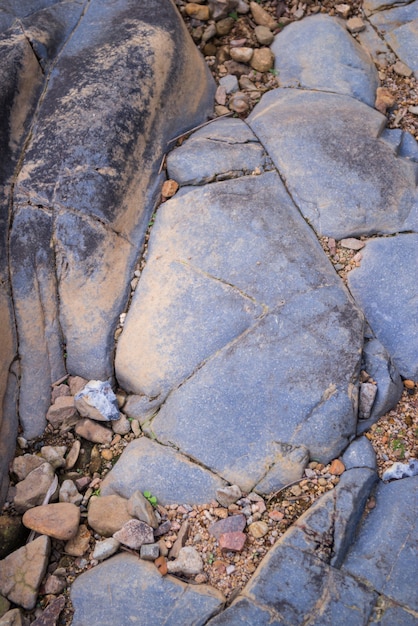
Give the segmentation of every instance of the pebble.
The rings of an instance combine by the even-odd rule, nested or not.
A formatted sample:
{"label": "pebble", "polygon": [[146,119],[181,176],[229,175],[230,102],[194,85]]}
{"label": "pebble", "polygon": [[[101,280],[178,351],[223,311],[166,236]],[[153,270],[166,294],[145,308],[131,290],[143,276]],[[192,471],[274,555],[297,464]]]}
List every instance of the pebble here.
{"label": "pebble", "polygon": [[230,53],[231,58],[235,61],[242,63],[249,63],[253,55],[254,51],[252,48],[247,47],[243,47],[231,48]]}
{"label": "pebble", "polygon": [[83,556],[88,549],[90,543],[91,535],[90,531],[86,525],[81,524],[78,529],[76,534],[74,538],[67,542],[65,546],[65,553],[75,557],[79,557]]}
{"label": "pebble", "polygon": [[377,386],[369,382],[365,382],[360,384],[359,403],[359,419],[367,419],[370,417],[373,406],[377,393]]}
{"label": "pebble", "polygon": [[67,470],[72,469],[75,465],[78,459],[80,451],[81,445],[81,444],[80,440],[76,439],[73,443],[67,456],[65,460],[65,467]]}
{"label": "pebble", "polygon": [[230,516],[226,519],[220,520],[212,524],[209,528],[209,533],[217,539],[224,533],[241,532],[243,531],[246,525],[246,520],[245,515],[240,514]]}
{"label": "pebble", "polygon": [[101,455],[104,460],[111,461],[113,458],[113,452],[109,449],[105,449],[101,451]]}
{"label": "pebble", "polygon": [[216,31],[218,36],[223,36],[228,35],[232,28],[235,22],[235,21],[232,17],[228,17],[221,20],[219,20],[216,24]]}
{"label": "pebble", "polygon": [[255,49],[250,62],[251,67],[256,70],[260,72],[266,72],[273,68],[274,64],[274,55],[270,49],[266,47]]}
{"label": "pebble", "polygon": [[345,470],[345,466],[343,462],[338,459],[334,459],[331,464],[329,469],[329,473],[335,476],[339,476],[343,474]]}
{"label": "pebble", "polygon": [[14,499],[14,505],[17,512],[22,513],[34,506],[41,505],[55,478],[55,474],[53,469],[49,463],[45,462],[30,472],[24,480],[16,484],[16,493]]}
{"label": "pebble", "polygon": [[23,524],[28,528],[42,535],[46,535],[55,539],[67,541],[75,536],[77,532],[80,520],[80,510],[76,505],[69,503],[61,502],[34,507],[25,512],[22,519]]}
{"label": "pebble", "polygon": [[177,538],[169,552],[169,558],[174,559],[178,557],[180,551],[184,546],[188,538],[189,534],[189,524],[186,519],[181,526],[178,533]]}
{"label": "pebble", "polygon": [[256,2],[250,2],[250,9],[254,22],[258,25],[265,26],[273,30],[277,27],[277,23],[268,12],[264,9]]}
{"label": "pebble", "polygon": [[105,427],[90,419],[85,418],[78,421],[75,427],[75,432],[80,436],[90,441],[95,443],[106,444],[110,444],[112,439],[112,431]]}
{"label": "pebble", "polygon": [[149,544],[154,543],[154,536],[153,529],[144,522],[136,519],[131,519],[123,525],[121,529],[113,534],[113,537],[122,544],[132,549],[138,550],[143,544]]}
{"label": "pebble", "polygon": [[178,573],[187,576],[194,576],[201,573],[203,570],[203,561],[200,555],[194,547],[190,546],[186,546],[180,550],[178,558],[173,561],[167,561],[167,569],[168,573]]}
{"label": "pebble", "polygon": [[220,488],[216,490],[216,498],[219,503],[223,507],[227,507],[232,504],[236,503],[242,496],[241,488],[237,485],[231,485],[231,486]]}
{"label": "pebble", "polygon": [[164,576],[168,573],[167,562],[166,558],[163,556],[159,556],[154,562],[154,563],[158,570],[161,575]]}
{"label": "pebble", "polygon": [[140,547],[140,558],[144,560],[155,561],[159,556],[160,552],[159,543],[152,543],[150,544],[145,544]]}
{"label": "pebble", "polygon": [[169,179],[164,182],[164,183],[162,187],[162,191],[161,192],[163,197],[168,198],[170,198],[174,196],[177,192],[179,188],[179,184],[174,180],[173,179]]}
{"label": "pebble", "polygon": [[202,5],[194,3],[189,3],[185,5],[185,13],[190,17],[199,20],[204,21],[208,21],[210,18],[210,14],[209,7],[205,5]]}
{"label": "pebble", "polygon": [[268,513],[268,517],[274,521],[278,522],[283,520],[284,516],[285,515],[281,512],[276,510],[273,510]]}
{"label": "pebble", "polygon": [[352,250],[359,250],[365,247],[365,242],[362,241],[355,238],[345,238],[340,241],[340,245],[345,248]]}
{"label": "pebble", "polygon": [[54,428],[58,428],[64,424],[72,424],[78,420],[78,416],[74,401],[74,396],[59,396],[51,407],[48,409],[46,417],[48,421]]}
{"label": "pebble", "polygon": [[238,91],[233,94],[229,102],[229,108],[233,111],[237,113],[245,113],[249,110],[250,104],[248,96],[242,92]]}
{"label": "pebble", "polygon": [[63,481],[59,491],[59,502],[64,502],[71,503],[75,505],[80,505],[82,501],[83,497],[79,492],[75,484],[72,480],[67,479]]}
{"label": "pebble", "polygon": [[347,4],[339,4],[335,6],[335,9],[338,14],[345,19],[347,19],[351,11],[351,5]]}
{"label": "pebble", "polygon": [[60,577],[53,574],[49,574],[46,579],[40,590],[42,595],[49,594],[57,595],[63,591],[66,586],[66,582],[65,578]]}
{"label": "pebble", "polygon": [[274,36],[270,29],[267,26],[259,25],[254,29],[254,34],[259,44],[263,46],[268,46],[274,41]]}
{"label": "pebble", "polygon": [[221,534],[218,540],[219,542],[219,546],[222,550],[236,552],[240,552],[243,550],[246,540],[246,534],[237,530],[236,532],[230,532]]}
{"label": "pebble", "polygon": [[119,435],[124,435],[128,434],[131,430],[131,423],[127,417],[122,413],[120,413],[120,418],[111,422],[113,432]]}
{"label": "pebble", "polygon": [[16,457],[13,461],[12,466],[12,473],[17,477],[18,481],[22,481],[35,469],[41,466],[45,461],[41,458],[35,455],[25,454],[25,455]]}
{"label": "pebble", "polygon": [[267,523],[260,521],[256,521],[249,525],[248,529],[250,534],[257,539],[265,536],[267,533],[269,529]]}
{"label": "pebble", "polygon": [[360,17],[356,16],[351,18],[347,20],[346,26],[350,33],[354,34],[357,33],[361,32],[366,29],[366,25],[362,19]]}
{"label": "pebble", "polygon": [[[42,612],[35,620],[31,622],[31,626],[54,626],[58,623],[58,619],[61,613],[65,606],[65,596],[59,596],[51,601],[48,605]],[[18,626],[18,623],[12,622],[13,626]]]}
{"label": "pebble", "polygon": [[413,72],[406,64],[400,61],[397,61],[392,67],[393,70],[399,75],[404,77],[408,77],[412,76]]}
{"label": "pebble", "polygon": [[[415,387],[415,383],[414,381],[409,379],[405,379],[403,382],[405,388],[408,389],[414,389]],[[417,108],[418,110],[418,107]]]}
{"label": "pebble", "polygon": [[231,74],[227,74],[227,75],[219,79],[220,86],[224,88],[227,95],[238,91],[239,86],[237,76]]}
{"label": "pebble", "polygon": [[54,469],[58,469],[65,466],[66,462],[65,461],[64,456],[67,450],[67,446],[43,446],[40,451],[42,458],[49,463]]}
{"label": "pebble", "polygon": [[114,554],[119,550],[120,544],[114,537],[110,537],[101,541],[96,542],[92,557],[99,561],[105,560]]}

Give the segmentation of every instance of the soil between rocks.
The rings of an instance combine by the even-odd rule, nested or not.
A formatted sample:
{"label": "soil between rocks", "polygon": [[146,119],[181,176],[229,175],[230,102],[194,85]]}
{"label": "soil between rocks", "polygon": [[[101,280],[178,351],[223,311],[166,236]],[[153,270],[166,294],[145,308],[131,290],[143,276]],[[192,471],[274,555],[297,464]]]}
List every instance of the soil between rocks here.
{"label": "soil between rocks", "polygon": [[[244,496],[243,500],[227,509],[214,502],[199,506],[189,507],[183,503],[158,508],[162,520],[169,519],[172,525],[168,534],[162,537],[167,551],[171,548],[183,523],[187,521],[189,525],[189,537],[185,545],[193,545],[200,553],[204,562],[204,570],[199,579],[187,581],[195,584],[206,582],[223,592],[230,602],[248,582],[260,561],[277,540],[323,493],[334,488],[340,478],[330,472],[330,466],[311,462],[306,475],[301,481],[265,499],[262,505]],[[371,442],[376,452],[379,476],[396,461],[407,462],[409,458],[418,458],[418,385],[406,382],[410,388],[405,387],[402,397],[396,408],[381,418],[365,435]],[[202,43],[202,35],[212,22],[201,22],[186,16],[184,0],[175,0],[193,38],[203,53],[217,83],[228,73],[222,60],[228,59],[227,49],[237,41],[245,39],[241,46],[258,47],[251,14],[242,15],[234,13],[232,28],[227,35],[214,37]],[[110,445],[91,444],[82,439],[82,452],[76,471],[79,476],[90,476],[93,481],[83,498],[81,523],[86,522],[88,500],[100,487],[100,481],[112,467],[128,443],[135,438],[135,433],[131,432],[124,436],[116,435]],[[378,67],[381,86],[388,89],[395,102],[388,112],[388,127],[409,131],[418,139],[418,117],[407,109],[418,104],[418,87],[416,79],[399,76],[391,67]],[[229,514],[243,512],[251,515],[252,520],[265,522],[268,532],[258,539],[247,532],[246,544],[241,553],[223,552],[207,529],[213,523]],[[71,624],[73,612],[69,595],[70,586],[76,577],[97,564],[92,558],[95,542],[102,538],[91,530],[90,549],[81,557],[76,558],[65,554],[63,542],[52,540],[52,549],[47,575],[64,567],[66,584],[63,594],[67,602],[57,623],[64,625]],[[339,1],[308,2],[272,0],[258,3],[279,22],[275,35],[287,24],[304,16],[320,12],[339,16]],[[340,243],[325,237],[319,241],[344,282],[348,272],[361,263],[361,251],[344,248]],[[248,76],[253,86],[240,87],[247,96],[248,108],[241,113],[230,111],[234,115],[245,118],[264,93],[279,86],[274,69],[264,73],[253,71]],[[42,438],[31,442],[27,449],[17,449],[16,454],[37,453],[42,445],[66,445],[69,449],[77,436],[70,432],[63,434],[48,426]],[[26,615],[31,623],[56,596],[44,593],[41,586],[37,607]],[[136,268],[131,284],[133,293],[146,261],[147,244],[153,223],[151,218],[145,244],[144,253]],[[350,8],[349,17],[362,16],[361,2],[344,2]],[[16,516],[12,502],[13,487],[2,514]],[[217,115],[228,113],[230,100],[228,95],[223,105],[218,104]],[[124,315],[115,335],[116,340],[122,331]],[[366,505],[366,511],[374,507],[373,496]]]}

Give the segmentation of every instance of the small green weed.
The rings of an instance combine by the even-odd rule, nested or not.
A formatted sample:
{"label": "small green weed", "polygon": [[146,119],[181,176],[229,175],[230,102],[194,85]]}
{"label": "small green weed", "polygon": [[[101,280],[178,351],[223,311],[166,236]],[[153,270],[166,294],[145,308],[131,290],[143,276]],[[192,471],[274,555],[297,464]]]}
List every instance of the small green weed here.
{"label": "small green weed", "polygon": [[405,443],[403,440],[399,439],[393,439],[392,443],[392,447],[393,451],[398,452],[398,456],[402,459],[405,458]]}
{"label": "small green weed", "polygon": [[237,21],[238,19],[238,13],[235,11],[233,11],[229,13],[228,16]]}
{"label": "small green weed", "polygon": [[99,497],[101,495],[100,488],[95,489],[92,493],[92,496],[96,496]]}
{"label": "small green weed", "polygon": [[214,562],[215,558],[213,553],[208,553],[207,558],[207,563],[211,565]]}
{"label": "small green weed", "polygon": [[154,497],[150,491],[144,491],[143,494],[146,499],[154,506],[158,505],[157,504],[157,499],[155,496]]}

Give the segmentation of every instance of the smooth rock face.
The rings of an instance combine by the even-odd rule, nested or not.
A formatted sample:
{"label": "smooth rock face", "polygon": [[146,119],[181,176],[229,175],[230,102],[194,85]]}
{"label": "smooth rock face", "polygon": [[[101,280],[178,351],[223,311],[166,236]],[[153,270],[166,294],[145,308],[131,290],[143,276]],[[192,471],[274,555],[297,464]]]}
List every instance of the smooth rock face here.
{"label": "smooth rock face", "polygon": [[116,493],[126,498],[130,498],[136,491],[150,491],[162,505],[176,503],[205,503],[209,500],[215,498],[216,490],[225,485],[224,481],[191,461],[170,447],[161,446],[147,438],[143,437],[130,443],[125,449],[114,468],[107,474],[101,485],[101,494],[105,496]]}
{"label": "smooth rock face", "polygon": [[365,51],[347,31],[343,21],[324,15],[316,15],[289,25],[277,35],[271,48],[275,56],[275,67],[279,73],[281,87],[296,87],[336,93],[351,96],[369,105],[374,106],[376,89],[379,83],[377,71],[370,57]]}
{"label": "smooth rock face", "polygon": [[[66,372],[104,380],[112,375],[113,332],[128,295],[130,278],[162,179],[157,172],[162,156],[171,138],[204,120],[211,110],[214,87],[209,71],[191,39],[173,4],[169,1],[141,3],[130,0],[92,0],[78,21],[77,13],[85,6],[75,3],[74,10],[40,17],[28,36],[37,50],[42,39],[47,49],[41,57],[48,83],[14,189],[13,224],[10,240],[11,272],[19,337],[22,373],[19,408],[25,437],[30,439],[42,433],[49,401],[50,384]],[[41,69],[26,39],[27,54],[38,71],[40,88]],[[27,97],[26,110],[31,114],[32,99]],[[162,105],[169,114],[159,114]]]}
{"label": "smooth rock face", "polygon": [[360,267],[349,273],[348,282],[351,292],[364,313],[377,338],[389,353],[394,363],[403,377],[418,380],[418,320],[416,303],[418,296],[418,286],[412,268],[418,267],[418,234],[405,234],[390,238],[375,239],[368,242],[362,253],[363,257]]}
{"label": "smooth rock face", "polygon": [[49,536],[56,539],[67,541],[73,538],[76,534],[78,529],[80,518],[80,509],[74,504],[70,503],[60,502],[34,507],[25,512],[22,519],[24,525],[37,533]]}
{"label": "smooth rock face", "polygon": [[34,608],[36,601],[40,584],[45,573],[48,563],[50,548],[50,541],[49,537],[41,536],[11,554],[2,561],[0,561],[0,593],[19,606],[29,610]]}
{"label": "smooth rock face", "polygon": [[[126,624],[140,617],[142,624],[162,623],[183,624],[203,624],[222,607],[225,600],[221,593],[206,585],[188,585],[170,576],[162,577],[153,563],[148,563],[131,555],[125,554],[114,557],[77,578],[71,588],[71,598],[75,611],[72,626],[81,626],[87,623],[112,626],[116,623]],[[117,581],[118,592],[116,597],[108,580]]]}
{"label": "smooth rock face", "polygon": [[287,89],[277,89],[266,94],[250,115],[247,121],[261,141],[284,179],[295,203],[319,235],[327,235],[339,240],[345,237],[381,233],[394,233],[413,228],[418,207],[415,164],[406,159],[396,158],[391,147],[384,141],[378,139],[386,120],[379,112],[350,97],[328,93]]}

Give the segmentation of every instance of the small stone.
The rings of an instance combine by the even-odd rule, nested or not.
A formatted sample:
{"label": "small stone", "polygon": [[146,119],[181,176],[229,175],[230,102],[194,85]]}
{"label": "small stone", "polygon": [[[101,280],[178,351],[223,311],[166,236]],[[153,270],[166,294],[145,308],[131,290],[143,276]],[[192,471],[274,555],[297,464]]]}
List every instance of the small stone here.
{"label": "small stone", "polygon": [[210,14],[209,7],[205,5],[200,5],[196,3],[188,3],[185,7],[185,12],[187,16],[198,20],[204,21],[208,21],[210,18]]}
{"label": "small stone", "polygon": [[252,48],[241,46],[243,47],[231,48],[230,53],[231,58],[235,61],[242,63],[249,63],[252,57],[254,52]]}
{"label": "small stone", "polygon": [[0,621],[0,626],[28,626],[28,622],[20,609],[16,608],[17,609],[12,609],[6,612]]}
{"label": "small stone", "polygon": [[20,436],[18,437],[17,438],[17,443],[20,449],[23,450],[27,449],[28,447],[28,443],[26,439],[24,437]]}
{"label": "small stone", "polygon": [[330,474],[334,475],[335,476],[339,476],[343,474],[345,470],[345,466],[343,462],[338,459],[334,459],[331,464],[330,468],[329,469]]}
{"label": "small stone", "polygon": [[102,541],[96,542],[92,557],[96,560],[102,561],[108,558],[114,554],[119,550],[120,544],[115,538],[110,537]]}
{"label": "small stone", "polygon": [[35,507],[25,512],[22,519],[23,524],[28,528],[35,531],[37,533],[61,540],[67,541],[75,536],[77,532],[80,519],[80,509],[72,503],[54,503]]}
{"label": "small stone", "polygon": [[48,409],[46,418],[54,428],[58,428],[64,425],[74,425],[79,418],[75,405],[73,396],[59,396],[51,407]]}
{"label": "small stone", "polygon": [[231,113],[227,107],[219,105],[216,105],[215,108],[215,112],[218,117],[220,116],[224,116]]}
{"label": "small stone", "polygon": [[139,520],[144,522],[150,526],[154,529],[158,529],[158,521],[153,507],[149,501],[144,497],[140,490],[136,490],[128,500],[128,511],[131,515]]}
{"label": "small stone", "polygon": [[149,544],[154,543],[154,536],[153,529],[145,523],[136,519],[131,519],[123,525],[121,529],[113,534],[113,537],[119,541],[122,544],[132,549],[138,550],[143,544]]}
{"label": "small stone", "polygon": [[113,452],[109,449],[105,449],[101,451],[101,456],[104,460],[109,461],[111,461],[113,458]]}
{"label": "small stone", "polygon": [[226,519],[228,516],[228,510],[225,508],[216,507],[214,510],[214,515],[219,518],[222,519]]}
{"label": "small stone", "polygon": [[249,66],[245,64],[239,63],[232,60],[225,61],[224,65],[229,74],[234,75],[239,77],[243,75],[249,74],[251,70]]}
{"label": "small stone", "polygon": [[215,24],[212,23],[205,29],[200,40],[204,43],[208,42],[211,39],[216,36],[217,32]]}
{"label": "small stone", "polygon": [[403,382],[404,387],[407,389],[414,389],[415,387],[415,383],[414,381],[409,379],[405,379]]}
{"label": "small stone", "polygon": [[397,61],[392,67],[392,68],[395,72],[396,73],[401,76],[408,77],[412,76],[413,72],[406,64],[401,61]]}
{"label": "small stone", "polygon": [[290,488],[290,492],[291,492],[293,496],[298,497],[301,495],[302,495],[302,490],[300,486],[298,485],[294,485]]}
{"label": "small stone", "polygon": [[195,583],[198,584],[203,584],[207,583],[208,579],[207,575],[205,573],[201,573],[197,575],[196,576],[194,579]]}
{"label": "small stone", "polygon": [[36,455],[26,454],[25,455],[16,457],[13,461],[12,466],[12,473],[17,477],[18,481],[22,481],[35,469],[41,466],[46,461]]}
{"label": "small stone", "polygon": [[65,384],[61,384],[54,387],[52,387],[51,396],[51,404],[55,404],[54,403],[58,397],[67,396],[68,396],[72,395],[69,386]]}
{"label": "small stone", "polygon": [[122,436],[128,434],[131,430],[131,423],[129,419],[122,413],[120,413],[120,418],[117,420],[112,420],[111,424],[113,432]]}
{"label": "small stone", "polygon": [[229,74],[225,76],[220,78],[219,82],[221,87],[225,89],[226,94],[230,94],[238,91],[239,84],[238,86],[238,80],[236,76],[231,74]]}
{"label": "small stone", "polygon": [[10,603],[4,596],[0,595],[0,617],[1,619],[8,610],[9,612],[10,604]]}
{"label": "small stone", "polygon": [[73,443],[69,452],[65,460],[65,468],[68,470],[73,468],[77,462],[81,447],[81,443],[77,438]]}
{"label": "small stone", "polygon": [[52,574],[49,574],[46,579],[40,590],[42,595],[50,594],[57,595],[61,593],[66,586],[66,579]]}
{"label": "small stone", "polygon": [[258,25],[254,30],[254,34],[258,42],[262,46],[268,46],[272,43],[274,39],[274,35],[268,27],[262,25]]}
{"label": "small stone", "polygon": [[373,406],[377,393],[377,385],[367,382],[360,384],[359,405],[359,418],[364,420],[370,417]]}
{"label": "small stone", "polygon": [[251,67],[257,71],[262,72],[266,72],[273,68],[274,64],[274,55],[270,49],[271,48],[264,47],[262,48],[255,49],[250,63]]}
{"label": "small stone", "polygon": [[274,521],[277,522],[283,521],[284,515],[282,512],[275,510],[273,510],[268,513],[268,517]]}
{"label": "small stone", "polygon": [[226,102],[226,89],[224,86],[220,85],[217,88],[215,95],[215,100],[218,105],[224,106]]}
{"label": "small stone", "polygon": [[28,610],[32,610],[35,606],[40,585],[46,571],[50,550],[50,539],[46,536],[41,536],[8,556],[0,562],[0,593],[10,601]]}
{"label": "small stone", "polygon": [[57,469],[65,466],[65,461],[64,456],[67,450],[67,446],[43,446],[40,452],[42,457],[55,469]]}
{"label": "small stone", "polygon": [[54,626],[58,623],[58,619],[61,613],[65,606],[65,596],[59,596],[51,601],[48,605],[36,619],[32,623],[31,621],[31,626]]}
{"label": "small stone", "polygon": [[64,550],[66,554],[77,557],[83,556],[89,548],[91,534],[89,530],[85,524],[80,525],[76,534],[74,538],[67,542]]}
{"label": "small stone", "polygon": [[109,537],[122,528],[123,525],[132,518],[127,509],[128,500],[116,495],[93,497],[90,499],[88,511],[88,523],[91,528],[102,536]]}
{"label": "small stone", "polygon": [[181,549],[178,557],[176,560],[167,562],[167,569],[168,573],[177,573],[182,574],[185,576],[194,576],[202,572],[204,566],[202,558],[195,548],[191,546],[186,546]]}
{"label": "small stone", "polygon": [[162,196],[166,198],[170,198],[174,196],[177,192],[179,188],[179,184],[174,180],[170,179],[165,181],[162,187]]}
{"label": "small stone", "polygon": [[220,488],[216,490],[216,499],[223,507],[227,507],[231,504],[236,503],[242,496],[241,490],[238,485],[231,485],[231,486]]}
{"label": "small stone", "polygon": [[346,24],[347,29],[348,29],[351,34],[355,34],[361,32],[366,29],[366,25],[364,22],[360,17],[356,16],[349,19],[348,20]]}
{"label": "small stone", "polygon": [[169,520],[165,520],[162,524],[160,524],[156,530],[155,529],[154,533],[155,537],[164,535],[170,531],[171,527],[171,523]]}
{"label": "small stone", "polygon": [[347,19],[351,11],[351,6],[348,4],[339,4],[335,6],[335,9],[338,14],[345,19]]}
{"label": "small stone", "polygon": [[170,559],[177,559],[181,548],[184,547],[189,535],[189,524],[187,520],[182,523],[182,524],[178,533],[177,538],[172,547],[168,555]]}
{"label": "small stone", "polygon": [[62,484],[59,491],[59,502],[64,502],[71,503],[75,505],[80,505],[82,501],[83,497],[79,492],[75,484],[72,480],[66,479]]}
{"label": "small stone", "polygon": [[78,411],[83,417],[98,421],[107,421],[118,420],[120,416],[118,403],[109,381],[92,380],[74,397],[75,406]]}
{"label": "small stone", "polygon": [[168,574],[167,562],[166,558],[163,556],[159,556],[154,562],[154,563],[158,570],[161,575],[164,576]]}
{"label": "small stone", "polygon": [[80,392],[86,385],[88,382],[88,380],[82,377],[78,376],[71,376],[68,378],[68,382],[70,390],[72,396],[74,396]]}
{"label": "small stone", "polygon": [[266,535],[268,531],[268,525],[264,522],[260,521],[256,521],[249,525],[248,530],[251,535],[257,539],[262,537]]}
{"label": "small stone", "polygon": [[237,8],[238,0],[208,0],[208,6],[213,20],[218,20],[226,17],[233,11]]}
{"label": "small stone", "polygon": [[141,433],[141,429],[139,421],[136,419],[132,419],[131,422],[131,429],[135,436],[135,437],[139,437]]}
{"label": "small stone", "polygon": [[235,22],[235,20],[231,17],[227,17],[218,21],[216,24],[216,31],[218,36],[223,36],[228,35],[232,28]]}
{"label": "small stone", "polygon": [[54,471],[49,463],[44,463],[29,473],[27,477],[16,485],[16,494],[14,500],[14,505],[18,513],[23,513],[27,510],[42,503],[55,477]]}
{"label": "small stone", "polygon": [[140,558],[144,560],[155,561],[159,557],[160,551],[158,543],[154,543],[150,544],[145,544],[141,546],[140,551]]}
{"label": "small stone", "polygon": [[227,551],[240,552],[243,550],[245,544],[246,538],[245,533],[238,531],[234,532],[224,533],[219,537],[219,547],[223,550]]}
{"label": "small stone", "polygon": [[77,489],[82,492],[83,491],[89,486],[91,482],[92,482],[90,477],[88,476],[83,476],[75,480],[75,484]]}
{"label": "small stone", "polygon": [[274,30],[278,25],[277,23],[271,15],[256,2],[250,2],[250,9],[254,21],[257,25],[266,26],[272,30]]}
{"label": "small stone", "polygon": [[247,94],[239,91],[233,94],[229,102],[229,108],[233,111],[237,113],[244,113],[249,110],[250,102]]}
{"label": "small stone", "polygon": [[362,241],[355,238],[345,238],[340,241],[340,245],[344,248],[346,248],[352,250],[359,250],[365,247],[365,242]]}
{"label": "small stone", "polygon": [[220,520],[210,525],[208,530],[210,534],[219,540],[220,536],[225,533],[242,532],[246,526],[246,520],[245,515],[240,514],[230,516],[225,519]]}
{"label": "small stone", "polygon": [[112,439],[112,431],[105,427],[92,420],[88,419],[80,419],[77,423],[75,427],[75,433],[91,442],[105,444],[110,444]]}

